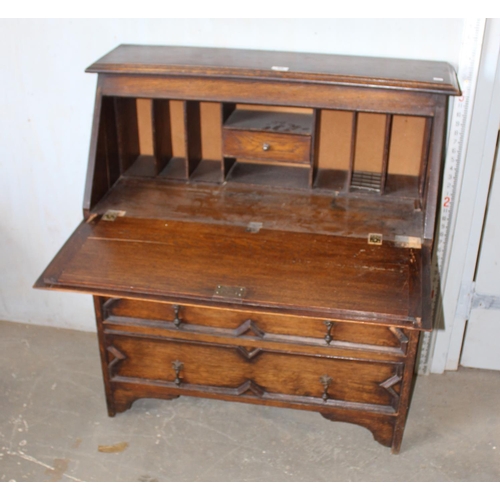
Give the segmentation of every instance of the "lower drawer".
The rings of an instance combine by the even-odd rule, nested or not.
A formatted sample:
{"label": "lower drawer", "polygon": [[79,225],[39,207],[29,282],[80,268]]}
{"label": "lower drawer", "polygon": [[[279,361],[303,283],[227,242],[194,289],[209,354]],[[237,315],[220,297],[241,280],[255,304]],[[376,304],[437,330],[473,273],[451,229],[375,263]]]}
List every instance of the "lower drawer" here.
{"label": "lower drawer", "polygon": [[161,339],[141,338],[125,335],[107,335],[108,368],[110,381],[159,384],[186,394],[190,391],[207,392],[252,398],[278,399],[293,402],[306,402],[325,406],[338,405],[361,409],[379,409],[386,412],[397,411],[404,363],[388,363],[294,354],[268,351],[259,348],[249,349],[243,347],[214,345],[207,343],[176,341]]}

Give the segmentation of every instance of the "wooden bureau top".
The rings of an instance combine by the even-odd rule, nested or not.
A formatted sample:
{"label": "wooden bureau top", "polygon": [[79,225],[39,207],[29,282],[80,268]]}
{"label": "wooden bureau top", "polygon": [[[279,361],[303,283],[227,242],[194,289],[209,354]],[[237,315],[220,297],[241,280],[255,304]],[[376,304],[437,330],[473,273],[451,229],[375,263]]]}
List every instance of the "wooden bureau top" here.
{"label": "wooden bureau top", "polygon": [[367,57],[273,51],[167,46],[120,45],[87,68],[87,72],[149,75],[181,75],[185,76],[265,79],[346,85],[376,88],[390,88],[453,95],[460,95],[460,90],[453,67],[449,64],[444,62]]}

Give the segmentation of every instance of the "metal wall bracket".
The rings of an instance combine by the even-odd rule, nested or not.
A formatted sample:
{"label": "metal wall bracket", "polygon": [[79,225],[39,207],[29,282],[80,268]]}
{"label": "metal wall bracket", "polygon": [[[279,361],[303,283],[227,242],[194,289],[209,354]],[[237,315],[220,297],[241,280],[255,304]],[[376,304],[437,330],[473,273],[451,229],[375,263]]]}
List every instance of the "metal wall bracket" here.
{"label": "metal wall bracket", "polygon": [[471,305],[471,309],[500,309],[500,296],[475,294],[472,298]]}
{"label": "metal wall bracket", "polygon": [[478,294],[475,290],[476,286],[475,282],[462,284],[457,307],[457,315],[469,321],[472,310],[477,309],[481,309],[485,310],[492,309],[500,309],[500,296]]}
{"label": "metal wall bracket", "polygon": [[459,316],[467,320],[469,319],[472,305],[472,299],[475,293],[475,282],[465,283],[467,284],[462,283],[456,311],[457,316]]}

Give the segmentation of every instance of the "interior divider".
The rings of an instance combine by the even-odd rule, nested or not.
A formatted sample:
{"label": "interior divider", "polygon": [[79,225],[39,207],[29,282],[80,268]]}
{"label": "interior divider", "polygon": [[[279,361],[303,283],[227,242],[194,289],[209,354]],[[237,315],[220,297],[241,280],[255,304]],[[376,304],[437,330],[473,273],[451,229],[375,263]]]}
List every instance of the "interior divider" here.
{"label": "interior divider", "polygon": [[[223,145],[221,140],[221,154],[222,160],[221,164],[222,174],[222,180],[225,181],[229,172],[236,162],[236,158],[230,158],[224,157]],[[236,109],[236,104],[232,103],[221,103],[221,128],[223,128],[226,121],[229,117]]]}
{"label": "interior divider", "polygon": [[420,202],[422,205],[425,198],[426,174],[429,160],[431,137],[433,122],[432,117],[427,117],[425,122],[424,137],[422,145],[422,149],[420,169],[419,176],[419,196]]}
{"label": "interior divider", "polygon": [[95,167],[93,181],[93,192],[90,204],[94,205],[111,187],[116,182],[120,176],[117,133],[116,128],[116,116],[113,99],[112,97],[103,96],[101,103],[100,116],[98,128],[97,141],[95,155]]}
{"label": "interior divider", "polygon": [[349,166],[346,178],[346,184],[345,189],[348,193],[351,189],[351,185],[354,168],[355,163],[356,147],[357,131],[358,115],[358,111],[353,111],[351,133],[351,142],[349,162]]}
{"label": "interior divider", "polygon": [[321,129],[321,109],[313,109],[313,125],[311,141],[310,169],[309,182],[309,187],[313,189],[318,174],[319,152],[319,148]]}
{"label": "interior divider", "polygon": [[116,123],[118,150],[120,173],[123,174],[130,168],[140,155],[139,136],[138,124],[137,105],[135,98],[114,98],[114,102]]}
{"label": "interior divider", "polygon": [[173,157],[171,121],[169,101],[162,99],[154,99],[152,106],[152,120],[153,142],[153,146],[155,165],[155,172],[158,176],[162,170],[166,167]]}
{"label": "interior divider", "polygon": [[383,154],[381,175],[380,184],[380,194],[383,194],[386,186],[389,158],[390,149],[392,133],[393,115],[389,114],[386,117],[385,131],[384,138],[384,145]]}
{"label": "interior divider", "polygon": [[201,161],[202,157],[201,132],[201,126],[200,103],[197,101],[185,101],[184,107],[185,111],[185,128],[186,132],[185,136],[186,146],[186,178],[189,178]]}

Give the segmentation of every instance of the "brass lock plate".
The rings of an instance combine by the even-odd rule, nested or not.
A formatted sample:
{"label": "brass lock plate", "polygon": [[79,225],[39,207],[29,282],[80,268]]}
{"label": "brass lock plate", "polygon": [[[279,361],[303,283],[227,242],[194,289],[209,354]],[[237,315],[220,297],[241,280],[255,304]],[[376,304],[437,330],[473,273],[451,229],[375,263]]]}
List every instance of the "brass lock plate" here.
{"label": "brass lock plate", "polygon": [[242,287],[232,286],[217,285],[215,289],[213,297],[226,298],[239,299],[243,299],[246,294],[246,288]]}

